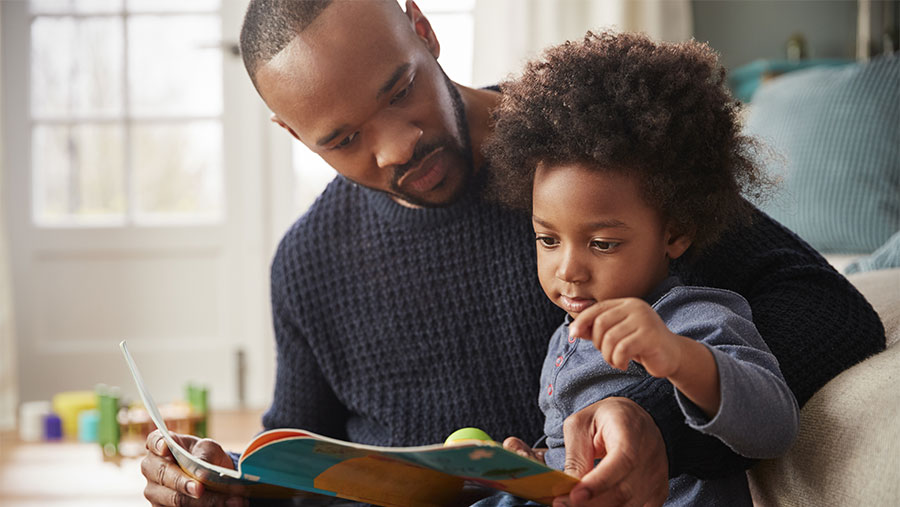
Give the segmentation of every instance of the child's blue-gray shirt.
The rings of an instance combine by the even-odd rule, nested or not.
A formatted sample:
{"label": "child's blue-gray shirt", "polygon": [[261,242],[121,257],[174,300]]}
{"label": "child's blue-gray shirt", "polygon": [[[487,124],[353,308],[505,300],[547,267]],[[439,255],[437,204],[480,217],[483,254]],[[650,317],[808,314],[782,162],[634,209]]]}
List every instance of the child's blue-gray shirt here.
{"label": "child's blue-gray shirt", "polygon": [[[721,400],[718,413],[711,419],[676,389],[675,395],[689,425],[698,431],[717,437],[737,453],[750,458],[770,458],[782,454],[790,447],[797,433],[799,412],[796,400],[784,380],[776,360],[754,326],[749,305],[743,297],[730,291],[704,287],[682,286],[676,277],[669,277],[646,299],[673,333],[694,339],[706,345],[715,357],[720,385]],[[631,362],[625,372],[607,364],[591,341],[569,336],[568,329],[571,320],[568,316],[551,338],[542,370],[539,404],[545,416],[545,431],[548,450],[545,460],[549,466],[563,470],[565,461],[563,426],[565,418],[587,406],[646,378],[648,374],[640,364]],[[745,475],[741,473],[714,481],[702,481],[686,476],[671,479],[668,505],[697,504],[750,501]]]}

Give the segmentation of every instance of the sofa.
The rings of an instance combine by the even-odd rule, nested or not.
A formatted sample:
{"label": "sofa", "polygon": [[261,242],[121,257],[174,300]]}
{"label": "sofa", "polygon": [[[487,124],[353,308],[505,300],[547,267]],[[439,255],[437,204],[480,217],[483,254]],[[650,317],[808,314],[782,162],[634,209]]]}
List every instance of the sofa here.
{"label": "sofa", "polygon": [[761,462],[749,471],[751,490],[755,506],[900,506],[900,344],[900,268],[853,273],[847,277],[871,303],[883,321],[886,333],[886,350],[852,367],[833,379],[815,394],[801,410],[800,432],[795,443],[788,453],[780,458]]}
{"label": "sofa", "polygon": [[780,458],[760,462],[748,472],[754,503],[760,506],[900,506],[900,296],[900,54],[881,56],[867,63],[799,65],[797,70],[763,82],[750,98],[745,117],[745,133],[760,141],[759,160],[778,181],[775,197],[757,204],[768,214],[792,229],[826,257],[870,302],[883,320],[887,349],[846,370],[823,387],[802,407],[799,436],[790,451]]}

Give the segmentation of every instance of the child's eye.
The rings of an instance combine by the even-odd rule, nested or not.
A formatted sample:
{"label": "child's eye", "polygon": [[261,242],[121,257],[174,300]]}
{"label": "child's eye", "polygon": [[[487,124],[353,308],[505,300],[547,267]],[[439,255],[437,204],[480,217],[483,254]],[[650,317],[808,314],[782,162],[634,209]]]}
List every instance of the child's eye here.
{"label": "child's eye", "polygon": [[536,236],[536,241],[542,246],[547,248],[551,248],[557,245],[558,241],[554,238],[547,236]]}
{"label": "child's eye", "polygon": [[344,148],[348,146],[353,143],[359,132],[355,132],[341,140],[338,144],[335,145],[330,149],[335,150],[339,150]]}
{"label": "child's eye", "polygon": [[591,243],[591,247],[603,252],[608,252],[612,250],[620,244],[616,242],[597,240],[592,240]]}

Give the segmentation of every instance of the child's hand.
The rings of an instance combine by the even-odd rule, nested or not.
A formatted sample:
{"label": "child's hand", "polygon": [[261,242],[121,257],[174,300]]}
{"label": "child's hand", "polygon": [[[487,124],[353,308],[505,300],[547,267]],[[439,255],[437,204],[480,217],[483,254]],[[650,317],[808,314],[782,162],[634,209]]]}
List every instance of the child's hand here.
{"label": "child's hand", "polygon": [[507,437],[503,443],[503,447],[508,450],[513,451],[520,455],[537,461],[541,463],[545,463],[544,458],[547,449],[533,449],[520,439],[516,437]]}
{"label": "child's hand", "polygon": [[591,306],[581,313],[569,326],[570,335],[591,340],[607,362],[614,367],[623,370],[627,369],[630,359],[638,362],[654,377],[669,377],[677,371],[681,361],[680,337],[671,332],[656,312],[643,299],[633,298],[603,300]]}

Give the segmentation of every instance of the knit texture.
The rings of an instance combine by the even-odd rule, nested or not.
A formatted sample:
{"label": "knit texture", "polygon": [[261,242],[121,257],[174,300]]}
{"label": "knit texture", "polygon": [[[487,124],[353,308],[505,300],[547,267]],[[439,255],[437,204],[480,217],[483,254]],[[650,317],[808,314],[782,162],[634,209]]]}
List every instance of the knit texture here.
{"label": "knit texture", "polygon": [[[398,205],[385,195],[362,188],[338,177],[283,238],[271,268],[272,300],[278,359],[273,404],[262,420],[266,428],[297,427],[359,443],[398,446],[437,443],[460,427],[477,426],[499,440],[513,434],[531,442],[540,437],[543,419],[537,404],[540,370],[548,339],[564,316],[543,294],[536,277],[534,240],[529,217],[481,201],[475,192],[449,208],[409,209]],[[725,288],[740,293],[749,301],[757,327],[778,359],[788,383],[802,405],[823,384],[841,370],[884,348],[884,330],[870,305],[818,255],[795,236],[761,214],[753,227],[727,235],[692,266],[677,266],[675,271],[686,283]],[[688,429],[668,381],[652,378],[619,393],[640,403],[654,418],[666,442],[671,477],[686,472],[703,477],[734,471],[747,463],[716,440]]]}

